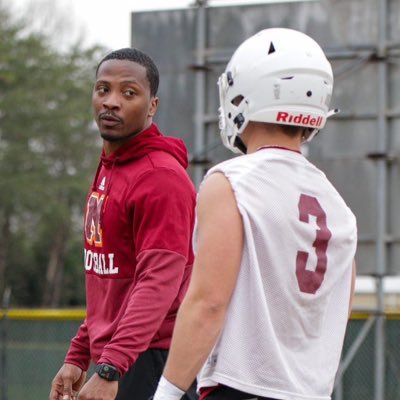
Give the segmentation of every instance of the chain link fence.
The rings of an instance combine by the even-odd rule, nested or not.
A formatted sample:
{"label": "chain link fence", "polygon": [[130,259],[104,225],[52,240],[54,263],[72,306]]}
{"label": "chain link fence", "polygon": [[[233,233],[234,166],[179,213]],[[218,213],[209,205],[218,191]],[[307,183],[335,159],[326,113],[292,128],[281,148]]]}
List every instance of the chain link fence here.
{"label": "chain link fence", "polygon": [[[333,396],[333,400],[375,400],[376,370],[375,356],[376,342],[375,326],[377,315],[365,313],[353,313],[347,329],[342,357],[343,362],[341,368],[346,361],[351,352],[353,354],[348,361],[348,365],[341,376],[337,380]],[[385,314],[385,345],[385,369],[383,387],[384,385],[385,400],[400,400],[400,313],[395,312]]]}
{"label": "chain link fence", "polygon": [[[17,400],[21,399],[40,400],[48,398],[51,382],[54,376],[62,364],[71,339],[74,335],[85,315],[83,310],[10,310],[6,312],[0,312],[1,351],[0,366],[0,379],[1,387],[0,400]],[[335,385],[334,400],[374,400],[374,354],[375,348],[374,315],[366,313],[353,313],[349,323],[345,340],[343,355],[343,360],[352,352],[354,353],[346,368]],[[400,311],[385,314],[385,388],[385,400],[400,400]],[[360,344],[354,351],[354,343]]]}
{"label": "chain link fence", "polygon": [[3,314],[0,323],[1,337],[1,352],[0,371],[1,393],[0,400],[17,400],[21,399],[38,400],[48,399],[52,379],[62,364],[71,339],[75,334],[81,322],[84,318],[84,311],[80,310],[72,311],[46,310],[11,310]]}

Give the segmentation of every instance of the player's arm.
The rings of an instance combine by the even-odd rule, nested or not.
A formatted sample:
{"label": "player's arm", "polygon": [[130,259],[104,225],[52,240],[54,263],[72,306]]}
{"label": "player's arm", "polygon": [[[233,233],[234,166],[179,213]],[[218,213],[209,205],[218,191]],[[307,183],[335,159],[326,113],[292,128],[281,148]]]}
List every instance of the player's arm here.
{"label": "player's arm", "polygon": [[356,264],[355,260],[353,260],[352,271],[352,275],[351,288],[349,306],[348,317],[350,318],[352,307],[353,300],[355,291],[356,271]]}
{"label": "player's arm", "polygon": [[169,355],[164,372],[164,377],[178,388],[185,391],[189,388],[213,347],[222,328],[227,308],[234,289],[239,271],[243,245],[243,224],[231,186],[223,174],[218,173],[210,175],[203,184],[198,197],[197,211],[198,231],[197,249],[194,268],[189,288],[178,314]]}

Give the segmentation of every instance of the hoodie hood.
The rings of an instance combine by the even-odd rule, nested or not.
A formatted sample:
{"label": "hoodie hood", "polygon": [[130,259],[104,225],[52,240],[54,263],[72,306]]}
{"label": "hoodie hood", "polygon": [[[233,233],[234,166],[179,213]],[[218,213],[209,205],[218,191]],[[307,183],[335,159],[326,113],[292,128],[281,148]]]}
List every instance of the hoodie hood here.
{"label": "hoodie hood", "polygon": [[107,166],[115,164],[122,164],[128,161],[139,159],[153,151],[163,151],[168,153],[174,157],[179,162],[181,166],[187,169],[188,165],[188,156],[187,149],[182,139],[171,137],[163,136],[155,123],[151,123],[150,127],[135,136],[123,146],[111,154],[106,156],[103,149],[101,157],[102,164],[107,167]]}

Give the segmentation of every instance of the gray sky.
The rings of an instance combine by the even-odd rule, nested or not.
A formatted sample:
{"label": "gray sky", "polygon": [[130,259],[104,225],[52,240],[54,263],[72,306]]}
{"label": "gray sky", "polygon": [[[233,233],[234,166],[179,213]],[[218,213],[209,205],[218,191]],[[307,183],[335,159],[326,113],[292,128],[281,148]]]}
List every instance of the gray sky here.
{"label": "gray sky", "polygon": [[[68,35],[64,32],[60,35],[61,41],[71,39],[71,32],[75,33],[72,37],[81,34],[84,45],[90,45],[96,43],[102,44],[112,49],[130,46],[130,12],[135,11],[145,11],[157,9],[168,9],[188,7],[196,1],[193,0],[79,0],[6,0],[17,15],[28,10],[33,19],[42,19],[48,16],[45,24],[50,26],[57,23],[53,15],[64,15],[63,24],[67,27]],[[275,2],[296,1],[298,0],[209,0],[210,6],[222,6],[228,4],[262,3]]]}
{"label": "gray sky", "polygon": [[190,0],[75,0],[6,0],[14,14],[18,16],[28,12],[32,19],[50,19],[49,24],[52,25],[51,15],[64,16],[63,23],[69,32],[73,31],[73,37],[81,35],[85,45],[90,45],[95,43],[99,43],[113,49],[129,46],[130,42],[130,13],[133,11],[146,11],[150,9],[163,9],[188,7],[191,2]]}

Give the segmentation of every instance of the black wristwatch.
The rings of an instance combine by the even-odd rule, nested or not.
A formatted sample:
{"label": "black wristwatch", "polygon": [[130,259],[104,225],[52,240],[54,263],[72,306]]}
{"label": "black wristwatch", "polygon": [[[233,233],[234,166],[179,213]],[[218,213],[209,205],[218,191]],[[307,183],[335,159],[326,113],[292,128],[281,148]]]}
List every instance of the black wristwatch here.
{"label": "black wristwatch", "polygon": [[117,369],[113,366],[108,364],[98,364],[95,369],[95,372],[102,378],[109,381],[118,381],[120,378],[120,374]]}

